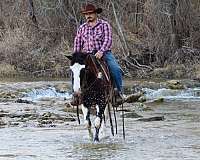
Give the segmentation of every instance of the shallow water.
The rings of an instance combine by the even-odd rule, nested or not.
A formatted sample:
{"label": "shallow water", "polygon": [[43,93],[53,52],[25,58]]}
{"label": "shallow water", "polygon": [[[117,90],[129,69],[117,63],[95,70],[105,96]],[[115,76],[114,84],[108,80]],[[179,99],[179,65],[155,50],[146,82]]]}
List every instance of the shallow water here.
{"label": "shallow water", "polygon": [[[110,132],[109,123],[108,123],[105,136],[100,135],[100,142],[96,143],[92,142],[89,137],[87,132],[82,123],[79,126],[76,121],[64,123],[60,125],[41,127],[36,126],[38,125],[29,125],[9,126],[0,128],[0,160],[51,160],[100,160],[104,159],[109,160],[122,160],[120,159],[132,160],[199,160],[200,154],[200,103],[197,98],[195,101],[178,100],[174,99],[172,100],[168,99],[166,102],[158,104],[152,103],[146,103],[145,105],[153,109],[148,111],[137,110],[138,114],[144,117],[161,116],[165,117],[165,121],[155,121],[147,122],[137,121],[137,118],[126,118],[125,123],[126,139],[123,141],[122,130],[122,122],[120,116],[121,112],[117,112],[118,126],[118,134],[113,137]],[[31,104],[31,106],[24,104],[15,105],[15,109],[19,107],[19,111],[22,111],[24,107],[28,108],[37,108],[37,112],[45,112],[45,110],[62,114],[60,106],[54,103],[53,105],[44,105],[44,103],[40,109],[39,103],[37,104]],[[8,109],[12,110],[12,103],[0,103],[0,109],[4,110]]]}
{"label": "shallow water", "polygon": [[149,122],[142,122],[127,118],[125,123],[126,127],[126,139],[123,140],[122,135],[120,118],[118,118],[120,127],[118,135],[113,137],[110,134],[110,128],[106,130],[108,136],[102,137],[100,143],[94,143],[90,141],[87,131],[81,126],[77,125],[77,122],[72,122],[68,125],[60,127],[47,128],[29,127],[12,127],[0,129],[0,159],[4,160],[5,159],[11,160],[16,159],[24,160],[39,159],[49,160],[50,159],[57,159],[61,160],[67,159],[71,160],[80,159],[84,160],[89,159],[114,159],[147,160],[151,159],[162,160],[180,160],[184,159],[193,160],[198,160],[200,156],[200,130],[199,126],[200,118],[200,110],[199,112],[200,103],[180,103],[182,102],[174,103],[175,102],[163,104],[158,106],[154,106],[155,110],[148,113],[148,116],[153,115],[165,115],[165,121]]}

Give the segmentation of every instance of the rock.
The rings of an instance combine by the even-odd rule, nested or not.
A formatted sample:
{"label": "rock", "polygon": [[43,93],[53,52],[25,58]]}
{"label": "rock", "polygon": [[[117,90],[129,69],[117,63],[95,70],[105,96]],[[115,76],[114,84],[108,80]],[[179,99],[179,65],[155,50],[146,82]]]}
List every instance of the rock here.
{"label": "rock", "polygon": [[125,102],[129,103],[133,103],[138,101],[138,99],[144,94],[140,93],[134,93],[136,94],[132,94],[128,96],[125,98]]}
{"label": "rock", "polygon": [[1,91],[0,94],[0,98],[9,99],[14,99],[18,97],[19,95],[19,93],[18,92],[10,91]]}
{"label": "rock", "polygon": [[14,114],[10,114],[9,117],[12,118],[23,118],[22,114],[18,114],[12,113]]}
{"label": "rock", "polygon": [[167,81],[168,87],[171,89],[176,89],[174,90],[181,89],[185,89],[184,85],[179,81],[177,80],[169,80],[171,81]]}
{"label": "rock", "polygon": [[164,116],[154,116],[156,117],[142,118],[138,119],[138,121],[148,122],[153,121],[164,121],[165,117],[164,119]]}
{"label": "rock", "polygon": [[34,114],[32,113],[25,113],[21,112],[19,113],[15,113],[7,115],[11,118],[23,118],[21,119],[25,118],[28,118],[34,116]]}
{"label": "rock", "polygon": [[[136,114],[138,113],[132,112],[127,112],[129,113],[125,113],[124,116],[126,118],[138,118],[143,116]],[[122,117],[122,116],[123,115],[119,116]]]}
{"label": "rock", "polygon": [[127,88],[125,85],[124,89],[124,93],[127,94],[132,94],[133,92],[132,88],[128,86]]}
{"label": "rock", "polygon": [[19,126],[20,123],[18,122],[11,122],[10,125],[13,126]]}
{"label": "rock", "polygon": [[147,106],[143,108],[142,111],[153,111],[153,109]]}
{"label": "rock", "polygon": [[70,122],[75,121],[76,121],[76,119],[72,117],[67,117],[64,119],[65,123],[66,121],[68,122],[72,121]]}
{"label": "rock", "polygon": [[164,102],[164,98],[161,97],[161,98],[154,99],[154,100],[150,102],[155,103],[159,103],[157,104],[162,103]]}
{"label": "rock", "polygon": [[51,124],[54,123],[50,120],[40,120],[39,123],[42,124]]}
{"label": "rock", "polygon": [[142,102],[140,103],[145,102],[147,101],[146,97],[142,96],[138,99],[138,102]]}
{"label": "rock", "polygon": [[0,121],[0,128],[6,125],[7,125],[1,118]]}
{"label": "rock", "polygon": [[30,117],[37,116],[35,114],[31,113],[23,113],[22,117],[24,118],[28,118]]}
{"label": "rock", "polygon": [[44,117],[51,117],[52,116],[51,112],[47,112],[42,115]]}
{"label": "rock", "polygon": [[152,111],[153,109],[151,107],[147,106],[143,103],[135,103],[135,106],[134,107],[136,111],[141,111],[139,112],[143,111],[141,112],[146,111]]}
{"label": "rock", "polygon": [[49,124],[50,120],[52,122],[57,122],[61,123],[62,121],[62,123],[71,121],[75,121],[77,120],[73,117],[67,116],[66,118],[66,115],[61,115],[53,113],[47,112],[48,113],[44,113],[39,119],[40,123],[45,124],[49,123],[47,124]]}
{"label": "rock", "polygon": [[24,103],[29,104],[33,104],[33,102],[26,100],[20,99],[18,99],[14,102],[19,103]]}
{"label": "rock", "polygon": [[40,123],[36,126],[38,127],[42,127],[41,128],[46,126]]}
{"label": "rock", "polygon": [[55,87],[56,91],[60,93],[64,93],[69,91],[70,89],[70,88],[69,84],[63,83],[61,84],[57,84]]}
{"label": "rock", "polygon": [[0,111],[0,117],[5,117],[9,116],[9,113],[5,111],[1,110]]}

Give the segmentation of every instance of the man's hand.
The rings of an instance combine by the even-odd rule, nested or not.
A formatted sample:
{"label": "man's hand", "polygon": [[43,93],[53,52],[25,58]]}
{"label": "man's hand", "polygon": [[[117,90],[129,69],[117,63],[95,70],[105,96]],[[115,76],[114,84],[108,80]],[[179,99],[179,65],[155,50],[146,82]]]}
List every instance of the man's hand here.
{"label": "man's hand", "polygon": [[95,56],[97,59],[101,59],[103,55],[103,53],[99,51],[95,54]]}

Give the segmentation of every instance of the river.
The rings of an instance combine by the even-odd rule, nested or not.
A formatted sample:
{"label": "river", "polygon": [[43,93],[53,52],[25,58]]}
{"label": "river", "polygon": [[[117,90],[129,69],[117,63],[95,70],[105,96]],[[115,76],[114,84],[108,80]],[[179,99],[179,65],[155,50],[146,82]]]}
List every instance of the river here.
{"label": "river", "polygon": [[[58,93],[53,86],[60,84],[60,81],[53,81],[51,82],[43,81],[37,82],[12,82],[8,83],[2,82],[0,86],[1,91],[7,89],[11,91],[29,86],[29,90],[23,97],[34,103],[18,103],[11,99],[5,100],[5,97],[0,104],[0,120],[5,124],[0,126],[0,160],[65,160],[99,160],[103,159],[110,160],[181,160],[199,160],[200,154],[200,104],[199,95],[197,94],[198,88],[189,89],[185,89],[181,91],[174,91],[161,88],[156,90],[145,89],[148,97],[151,101],[144,103],[136,103],[126,104],[125,107],[130,110],[135,112],[144,118],[160,116],[164,116],[164,120],[154,121],[140,121],[140,118],[125,118],[125,125],[126,139],[123,141],[122,130],[122,124],[121,113],[117,111],[118,129],[118,134],[114,136],[111,135],[109,124],[107,126],[105,135],[100,135],[100,143],[94,143],[88,138],[88,133],[83,124],[79,125],[76,120],[76,116],[73,112],[69,112],[68,107],[66,113],[66,102],[71,96],[69,92],[63,93]],[[159,97],[164,97],[164,102],[156,103],[151,100]],[[145,106],[149,110],[144,110]]]}

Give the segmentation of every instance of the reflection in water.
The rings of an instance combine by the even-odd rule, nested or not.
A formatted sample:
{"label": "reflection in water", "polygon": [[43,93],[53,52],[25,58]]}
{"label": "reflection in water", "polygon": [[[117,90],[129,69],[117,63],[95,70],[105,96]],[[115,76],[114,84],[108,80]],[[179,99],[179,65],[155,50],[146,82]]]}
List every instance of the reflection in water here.
{"label": "reflection in water", "polygon": [[117,152],[117,150],[121,150],[122,148],[122,144],[115,142],[116,143],[108,142],[102,142],[102,141],[99,143],[87,143],[75,144],[73,150],[78,159],[84,159],[86,160],[91,159],[95,159],[99,160],[107,158],[108,159],[112,159],[110,158],[114,157]]}

